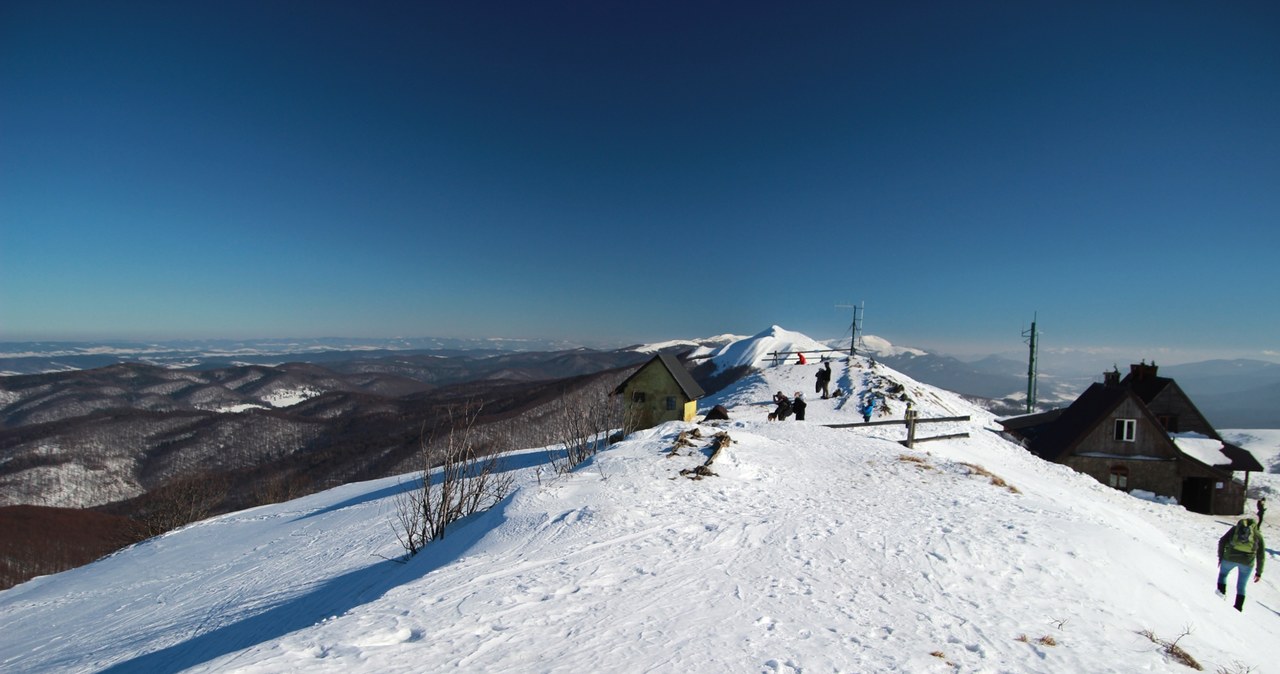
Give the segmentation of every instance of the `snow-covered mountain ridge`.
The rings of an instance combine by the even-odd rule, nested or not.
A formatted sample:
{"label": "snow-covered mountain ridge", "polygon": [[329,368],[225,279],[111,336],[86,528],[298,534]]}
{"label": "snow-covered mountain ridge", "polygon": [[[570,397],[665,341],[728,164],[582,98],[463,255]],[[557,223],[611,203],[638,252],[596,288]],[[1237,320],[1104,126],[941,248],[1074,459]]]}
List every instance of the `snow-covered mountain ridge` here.
{"label": "snow-covered mountain ridge", "polygon": [[[1029,454],[994,434],[991,415],[948,393],[866,360],[838,359],[832,384],[849,395],[825,401],[811,395],[817,364],[764,367],[700,404],[728,406],[731,421],[704,425],[674,423],[634,434],[567,476],[551,478],[546,451],[534,448],[505,457],[517,487],[496,509],[467,519],[405,564],[391,530],[395,495],[410,483],[409,476],[349,485],[298,500],[217,517],[143,543],[97,563],[0,592],[0,669],[12,671],[414,672],[445,667],[471,671],[622,671],[1078,672],[1183,671],[1143,630],[1178,643],[1209,670],[1260,672],[1280,660],[1280,593],[1268,572],[1240,615],[1212,591],[1215,543],[1230,521],[1133,498]],[[966,433],[970,436],[903,448],[901,425],[840,429],[822,426],[862,420],[851,401],[884,393],[878,420],[901,419],[908,398],[923,418],[970,415],[970,421],[927,425],[921,436]],[[716,475],[692,482],[679,472],[707,460],[706,444],[669,455],[678,432],[728,432],[734,441],[712,467]],[[767,422],[769,397],[777,390],[807,393],[807,421]],[[724,360],[776,347],[757,343],[724,349]]]}

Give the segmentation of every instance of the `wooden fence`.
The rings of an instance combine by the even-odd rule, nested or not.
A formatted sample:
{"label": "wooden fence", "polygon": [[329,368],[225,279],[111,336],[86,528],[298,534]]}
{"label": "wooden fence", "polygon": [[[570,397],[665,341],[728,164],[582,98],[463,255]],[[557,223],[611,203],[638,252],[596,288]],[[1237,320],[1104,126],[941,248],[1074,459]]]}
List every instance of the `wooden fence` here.
{"label": "wooden fence", "polygon": [[968,432],[920,438],[915,437],[917,424],[970,421],[970,415],[935,418],[918,418],[916,410],[907,410],[905,418],[900,420],[891,420],[857,423],[833,424],[825,424],[826,427],[835,428],[849,428],[888,425],[905,425],[907,429],[907,439],[900,442],[910,449],[916,443],[947,439],[966,438],[970,436]]}

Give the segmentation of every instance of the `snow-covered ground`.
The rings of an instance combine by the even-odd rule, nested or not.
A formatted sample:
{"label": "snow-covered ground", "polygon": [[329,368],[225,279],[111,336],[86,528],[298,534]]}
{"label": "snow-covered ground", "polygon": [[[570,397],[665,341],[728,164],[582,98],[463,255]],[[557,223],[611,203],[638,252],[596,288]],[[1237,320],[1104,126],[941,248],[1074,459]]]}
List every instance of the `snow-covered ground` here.
{"label": "snow-covered ground", "polygon": [[[352,484],[294,501],[213,518],[136,546],[95,564],[0,591],[0,670],[19,672],[157,671],[314,672],[416,672],[441,669],[482,672],[599,671],[1092,672],[1187,671],[1141,632],[1176,643],[1210,671],[1271,672],[1280,659],[1280,597],[1275,566],[1250,591],[1243,615],[1214,593],[1216,539],[1233,521],[1128,496],[1060,466],[1043,462],[997,436],[991,416],[956,397],[880,367],[838,359],[833,383],[851,395],[826,401],[812,395],[816,363],[766,368],[701,404],[729,406],[732,420],[712,425],[673,423],[634,434],[569,475],[551,479],[544,450],[525,450],[505,458],[518,486],[496,509],[471,517],[406,563],[392,531],[395,497],[410,477]],[[900,386],[923,418],[970,415],[971,421],[922,425],[918,436],[970,434],[904,448],[902,425],[831,429],[821,424],[861,421],[853,400]],[[768,400],[776,390],[807,393],[807,421],[767,422]],[[723,429],[734,441],[711,468],[718,474],[695,482],[678,473],[706,461],[710,435]],[[668,457],[678,432],[696,428],[704,435],[699,445]],[[901,419],[906,402],[888,395],[876,420]]]}

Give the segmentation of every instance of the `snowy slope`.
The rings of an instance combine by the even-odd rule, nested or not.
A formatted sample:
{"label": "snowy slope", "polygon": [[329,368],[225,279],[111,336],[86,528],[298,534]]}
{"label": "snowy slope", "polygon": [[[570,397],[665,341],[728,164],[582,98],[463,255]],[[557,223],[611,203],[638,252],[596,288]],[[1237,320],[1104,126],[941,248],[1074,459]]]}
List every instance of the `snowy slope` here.
{"label": "snowy slope", "polygon": [[[668,458],[676,434],[697,425],[674,423],[635,434],[570,475],[549,481],[545,451],[530,450],[507,457],[520,485],[498,508],[467,520],[406,564],[388,560],[401,554],[391,530],[394,495],[408,478],[348,485],[299,500],[215,518],[142,544],[87,567],[39,579],[0,593],[0,670],[25,672],[150,671],[284,672],[563,671],[1131,672],[1184,671],[1141,631],[1178,642],[1208,670],[1269,672],[1280,659],[1280,597],[1274,567],[1251,591],[1244,615],[1213,593],[1215,542],[1231,518],[1203,516],[1129,497],[1056,465],[1038,460],[992,433],[993,419],[951,394],[923,386],[886,368],[839,359],[833,384],[851,392],[847,399],[810,400],[807,422],[766,422],[768,398],[775,390],[812,392],[815,364],[764,368],[703,404],[729,406],[733,420],[701,426],[704,436],[725,429],[735,441],[713,466],[716,476],[693,482],[678,473],[707,459],[706,443]],[[968,432],[971,437],[901,447],[902,426],[832,429],[820,424],[860,421],[849,400],[899,387],[923,417],[971,415],[971,421],[921,426],[921,436]],[[906,402],[892,398],[880,419],[901,418]],[[1014,487],[1000,486],[968,464],[982,468]]]}

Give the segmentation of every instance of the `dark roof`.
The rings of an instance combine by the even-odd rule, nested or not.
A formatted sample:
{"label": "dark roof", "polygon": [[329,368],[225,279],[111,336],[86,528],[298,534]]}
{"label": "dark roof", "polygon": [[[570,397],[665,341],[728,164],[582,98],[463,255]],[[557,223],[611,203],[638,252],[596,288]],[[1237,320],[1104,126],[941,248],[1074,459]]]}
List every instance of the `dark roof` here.
{"label": "dark roof", "polygon": [[1248,450],[1224,442],[1221,452],[1231,460],[1230,464],[1219,464],[1214,467],[1228,469],[1234,471],[1244,471],[1265,472],[1263,467],[1257,459]]}
{"label": "dark roof", "polygon": [[1169,378],[1152,376],[1136,379],[1132,374],[1127,376],[1121,381],[1120,385],[1130,387],[1144,404],[1150,403],[1174,381]]}
{"label": "dark roof", "polygon": [[1130,395],[1128,387],[1106,386],[1102,384],[1094,383],[1053,421],[1039,432],[1028,438],[1028,449],[1033,453],[1049,461],[1057,461],[1065,451],[1096,426],[1099,420],[1104,417]]}
{"label": "dark roof", "polygon": [[687,398],[693,401],[702,397],[706,394],[693,378],[689,372],[675,356],[666,352],[660,352],[629,376],[615,389],[614,393],[621,393],[627,385],[639,372],[643,370],[656,360],[662,363]]}
{"label": "dark roof", "polygon": [[1054,421],[1065,411],[1065,408],[1059,408],[1039,413],[1022,415],[999,420],[999,422],[1006,430],[1015,432],[1024,429],[1035,428]]}

